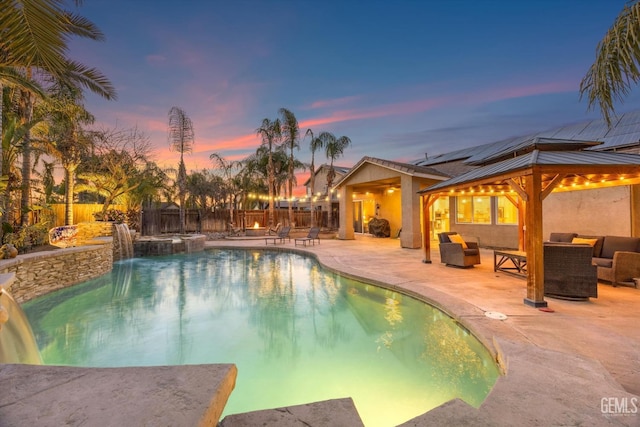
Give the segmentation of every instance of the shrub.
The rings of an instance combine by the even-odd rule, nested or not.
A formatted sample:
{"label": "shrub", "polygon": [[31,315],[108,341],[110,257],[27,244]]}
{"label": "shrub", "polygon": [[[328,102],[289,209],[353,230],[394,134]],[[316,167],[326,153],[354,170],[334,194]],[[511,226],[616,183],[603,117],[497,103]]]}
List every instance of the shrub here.
{"label": "shrub", "polygon": [[130,229],[140,230],[140,223],[139,219],[141,213],[139,208],[130,208],[126,213],[126,222]]}
{"label": "shrub", "polygon": [[9,233],[4,236],[4,242],[15,246],[21,254],[22,253],[26,252],[37,246],[40,246],[48,244],[48,229],[46,223],[38,223],[33,225],[22,227],[15,232]]}

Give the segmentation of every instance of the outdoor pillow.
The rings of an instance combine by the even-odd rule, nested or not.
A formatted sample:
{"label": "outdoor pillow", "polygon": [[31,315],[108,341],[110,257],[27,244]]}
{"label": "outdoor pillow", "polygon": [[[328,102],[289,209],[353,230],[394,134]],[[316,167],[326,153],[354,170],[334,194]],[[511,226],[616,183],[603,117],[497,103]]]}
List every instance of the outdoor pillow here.
{"label": "outdoor pillow", "polygon": [[456,234],[452,234],[448,236],[451,242],[453,243],[457,243],[461,244],[463,249],[468,249],[468,247],[466,243],[460,235]]}
{"label": "outdoor pillow", "polygon": [[573,244],[588,244],[593,247],[594,247],[597,242],[598,239],[592,239],[586,238],[574,237],[571,242]]}
{"label": "outdoor pillow", "polygon": [[604,241],[604,236],[586,235],[580,235],[580,234],[575,237],[586,239],[597,239],[596,243],[593,246],[593,257],[600,257],[601,255],[603,245]]}

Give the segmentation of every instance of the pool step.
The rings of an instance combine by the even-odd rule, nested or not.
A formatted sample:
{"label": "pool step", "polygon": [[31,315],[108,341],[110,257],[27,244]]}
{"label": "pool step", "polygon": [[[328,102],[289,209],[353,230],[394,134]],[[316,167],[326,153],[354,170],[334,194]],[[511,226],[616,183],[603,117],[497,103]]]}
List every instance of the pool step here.
{"label": "pool step", "polygon": [[10,364],[0,364],[0,426],[192,426],[215,426],[235,385],[237,371],[234,364],[108,368],[88,368]]}
{"label": "pool step", "polygon": [[228,415],[220,422],[219,427],[244,427],[249,426],[276,427],[331,427],[340,426],[359,427],[364,425],[351,398],[342,398],[288,407],[256,411],[239,414]]}

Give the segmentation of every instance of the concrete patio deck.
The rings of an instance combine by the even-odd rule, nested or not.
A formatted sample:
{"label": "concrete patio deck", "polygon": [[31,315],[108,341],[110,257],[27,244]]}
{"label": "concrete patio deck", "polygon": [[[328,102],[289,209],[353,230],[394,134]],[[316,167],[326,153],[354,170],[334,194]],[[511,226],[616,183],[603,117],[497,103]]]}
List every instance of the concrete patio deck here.
{"label": "concrete patio deck", "polygon": [[[550,311],[546,312],[524,305],[526,283],[524,279],[493,271],[493,252],[481,249],[482,264],[471,269],[455,269],[440,264],[437,249],[432,254],[433,264],[422,264],[423,250],[402,249],[397,239],[380,239],[368,236],[357,236],[355,240],[322,240],[321,244],[295,247],[293,242],[276,245],[276,249],[295,250],[315,254],[323,265],[351,276],[420,296],[457,319],[468,328],[495,353],[505,372],[481,407],[476,410],[459,401],[450,402],[408,422],[403,426],[450,425],[496,426],[531,425],[640,425],[640,289],[598,284],[598,298],[587,301],[571,301],[547,298]],[[220,240],[207,242],[206,247],[252,247],[266,249],[262,240]],[[504,320],[494,320],[484,314],[489,311],[503,313],[508,317]]]}

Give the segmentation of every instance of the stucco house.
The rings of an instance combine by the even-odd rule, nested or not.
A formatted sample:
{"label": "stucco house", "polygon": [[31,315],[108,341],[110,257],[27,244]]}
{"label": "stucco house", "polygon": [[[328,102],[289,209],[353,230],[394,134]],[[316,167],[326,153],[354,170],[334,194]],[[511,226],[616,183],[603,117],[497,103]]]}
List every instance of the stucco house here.
{"label": "stucco house", "polygon": [[[593,151],[640,154],[640,111],[622,114],[609,129],[603,120],[593,120],[450,152],[418,160],[408,164],[365,157],[334,186],[341,198],[352,202],[340,204],[340,219],[339,238],[352,239],[355,233],[366,232],[366,219],[374,216],[387,217],[392,225],[392,237],[399,235],[402,247],[421,248],[421,220],[428,221],[429,238],[435,240],[440,231],[456,231],[468,239],[478,241],[481,246],[497,248],[518,248],[522,225],[516,195],[510,190],[493,193],[467,192],[438,197],[424,213],[417,192],[436,184],[477,169],[538,150],[566,153],[585,151]],[[628,185],[605,186],[600,188],[555,192],[548,194],[543,205],[543,234],[548,236],[552,232],[574,232],[584,234],[640,236],[640,184],[631,178]]]}
{"label": "stucco house", "polygon": [[421,221],[420,198],[417,191],[449,178],[449,176],[432,168],[370,157],[363,157],[335,186],[341,201],[339,205],[340,223],[338,237],[344,239],[353,239],[355,233],[368,233],[368,222],[373,218],[385,219],[389,222],[391,235],[399,238],[401,247],[421,248]]}
{"label": "stucco house", "polygon": [[[314,204],[316,211],[327,211],[329,208],[329,201],[331,201],[332,216],[334,225],[338,223],[339,202],[338,193],[332,189],[328,189],[327,180],[328,174],[330,170],[330,165],[326,164],[321,164],[315,171],[314,175],[309,177],[305,182],[306,192],[305,196],[300,198],[297,205],[301,209],[310,209],[310,200],[314,198]],[[333,167],[335,174],[333,181],[333,186],[347,174],[350,169],[347,167],[334,165]],[[311,193],[311,181],[314,180],[314,194]]]}

